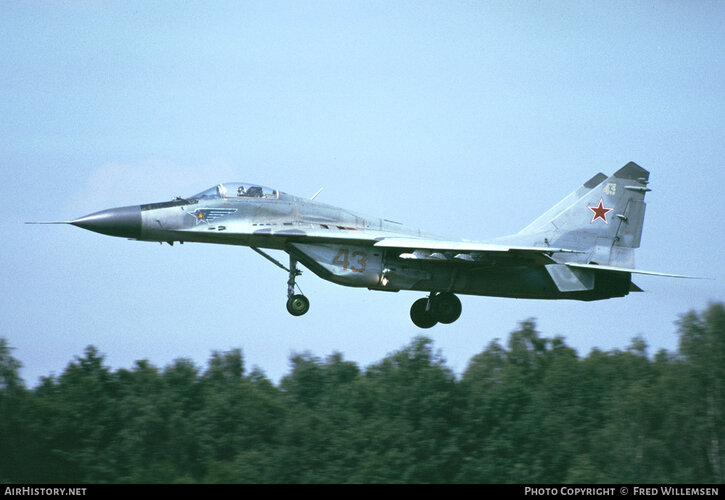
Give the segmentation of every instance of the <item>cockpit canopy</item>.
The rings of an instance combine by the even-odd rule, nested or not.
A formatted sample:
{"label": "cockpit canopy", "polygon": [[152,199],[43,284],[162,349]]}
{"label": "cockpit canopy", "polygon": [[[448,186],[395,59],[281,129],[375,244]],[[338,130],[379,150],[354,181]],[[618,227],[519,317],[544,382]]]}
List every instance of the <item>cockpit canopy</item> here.
{"label": "cockpit canopy", "polygon": [[195,195],[191,198],[199,200],[214,199],[224,198],[225,199],[250,198],[279,199],[279,191],[266,187],[248,183],[223,183]]}

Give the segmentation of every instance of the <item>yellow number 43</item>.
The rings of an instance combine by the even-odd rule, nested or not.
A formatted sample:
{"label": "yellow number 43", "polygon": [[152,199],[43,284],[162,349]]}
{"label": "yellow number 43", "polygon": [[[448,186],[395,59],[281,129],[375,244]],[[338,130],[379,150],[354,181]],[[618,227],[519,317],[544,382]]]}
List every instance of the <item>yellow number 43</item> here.
{"label": "yellow number 43", "polygon": [[[350,254],[348,249],[341,249],[334,258],[332,263],[339,266],[342,266],[344,270],[350,270],[356,272],[364,272],[366,267],[367,257],[366,253],[364,252],[355,251]],[[352,257],[352,264],[350,261],[349,256]]]}

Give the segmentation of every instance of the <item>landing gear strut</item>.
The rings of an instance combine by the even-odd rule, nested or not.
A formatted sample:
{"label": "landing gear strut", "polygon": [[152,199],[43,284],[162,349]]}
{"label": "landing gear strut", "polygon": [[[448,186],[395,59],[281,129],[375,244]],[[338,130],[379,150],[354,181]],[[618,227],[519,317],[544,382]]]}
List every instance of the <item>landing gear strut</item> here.
{"label": "landing gear strut", "polygon": [[460,316],[462,309],[461,303],[457,296],[449,292],[436,293],[432,292],[429,297],[419,299],[413,303],[410,312],[411,319],[415,325],[421,328],[430,328],[439,322],[445,324],[449,324],[457,320]]}

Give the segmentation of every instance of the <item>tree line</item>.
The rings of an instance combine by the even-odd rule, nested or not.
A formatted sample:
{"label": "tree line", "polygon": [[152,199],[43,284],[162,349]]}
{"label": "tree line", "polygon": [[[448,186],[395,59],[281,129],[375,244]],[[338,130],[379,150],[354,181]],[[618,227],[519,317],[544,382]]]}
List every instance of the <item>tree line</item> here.
{"label": "tree line", "polygon": [[471,359],[465,372],[457,377],[427,337],[419,337],[379,362],[363,369],[336,353],[322,359],[307,353],[292,356],[290,372],[276,386],[259,370],[247,370],[241,350],[212,353],[205,370],[182,358],[161,369],[141,360],[130,369],[111,370],[93,345],[70,363],[62,374],[43,378],[35,388],[27,388],[18,373],[21,366],[5,339],[0,339],[0,483],[620,483],[721,483],[725,477],[725,305],[715,302],[702,311],[683,314],[678,321],[679,346],[675,353],[662,350],[648,357],[646,342],[637,337],[623,350],[593,350],[582,358],[559,337],[542,338],[533,320],[522,321],[504,345],[496,339]]}

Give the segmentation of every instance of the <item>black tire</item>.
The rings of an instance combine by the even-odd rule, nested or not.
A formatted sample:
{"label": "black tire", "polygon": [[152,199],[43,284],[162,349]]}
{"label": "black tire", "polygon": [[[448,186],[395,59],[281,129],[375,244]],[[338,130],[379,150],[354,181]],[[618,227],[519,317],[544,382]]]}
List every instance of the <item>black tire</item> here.
{"label": "black tire", "polygon": [[428,299],[422,298],[415,301],[411,307],[410,314],[411,319],[415,325],[421,328],[431,328],[438,322],[432,312],[426,310]]}
{"label": "black tire", "polygon": [[431,307],[432,313],[439,323],[448,324],[455,322],[460,317],[462,310],[462,306],[458,297],[452,293],[444,292],[433,297]]}
{"label": "black tire", "polygon": [[299,316],[303,315],[308,312],[310,305],[309,300],[303,295],[297,294],[291,296],[287,301],[286,305],[288,312],[294,316]]}

